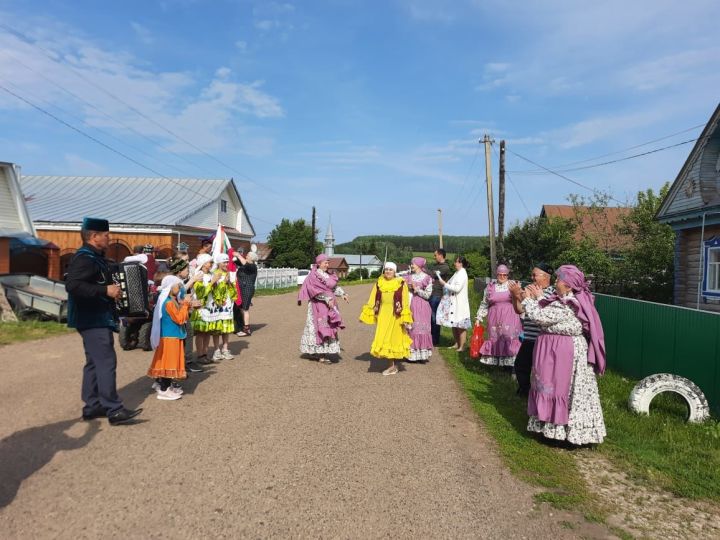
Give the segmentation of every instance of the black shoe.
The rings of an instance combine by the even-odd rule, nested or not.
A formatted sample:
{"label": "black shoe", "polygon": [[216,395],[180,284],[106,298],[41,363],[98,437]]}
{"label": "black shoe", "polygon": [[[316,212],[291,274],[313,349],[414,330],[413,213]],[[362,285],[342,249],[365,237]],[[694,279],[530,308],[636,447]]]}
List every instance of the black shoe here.
{"label": "black shoe", "polygon": [[133,410],[122,408],[117,412],[112,415],[108,418],[110,424],[114,426],[127,423],[132,419],[141,413],[143,409],[141,408]]}
{"label": "black shoe", "polygon": [[202,367],[198,364],[195,362],[190,362],[186,364],[186,371],[193,373],[199,373],[204,371]]}
{"label": "black shoe", "polygon": [[88,421],[99,418],[103,418],[107,416],[107,411],[103,408],[93,409],[90,413],[83,412],[82,417],[82,421]]}

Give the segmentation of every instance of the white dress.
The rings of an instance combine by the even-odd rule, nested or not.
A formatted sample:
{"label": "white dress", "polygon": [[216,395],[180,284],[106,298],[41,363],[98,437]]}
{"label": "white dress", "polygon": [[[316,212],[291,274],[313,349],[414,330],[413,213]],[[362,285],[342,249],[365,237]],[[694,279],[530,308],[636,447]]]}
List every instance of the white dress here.
{"label": "white dress", "polygon": [[472,326],[470,309],[468,297],[468,278],[466,270],[462,267],[446,283],[444,287],[444,294],[437,311],[436,318],[437,324],[448,327],[453,327],[467,329]]}

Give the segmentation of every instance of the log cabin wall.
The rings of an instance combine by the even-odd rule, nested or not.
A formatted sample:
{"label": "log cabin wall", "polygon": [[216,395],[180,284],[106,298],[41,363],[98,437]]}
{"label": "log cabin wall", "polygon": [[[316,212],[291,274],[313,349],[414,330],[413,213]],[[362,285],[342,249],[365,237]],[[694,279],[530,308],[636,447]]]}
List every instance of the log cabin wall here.
{"label": "log cabin wall", "polygon": [[[701,228],[676,230],[675,293],[675,305],[696,309],[698,297],[698,275],[702,279],[703,273],[699,267],[701,262],[700,245]],[[700,297],[700,309],[705,311],[720,312],[720,299],[704,298]],[[720,235],[720,225],[711,225],[705,227],[703,242]]]}

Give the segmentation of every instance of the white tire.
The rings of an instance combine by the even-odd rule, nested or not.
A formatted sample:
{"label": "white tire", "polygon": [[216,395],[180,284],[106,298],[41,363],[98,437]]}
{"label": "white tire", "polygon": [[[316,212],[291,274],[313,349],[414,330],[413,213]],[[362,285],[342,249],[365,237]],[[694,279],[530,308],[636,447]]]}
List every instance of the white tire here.
{"label": "white tire", "polygon": [[649,376],[643,379],[635,386],[630,395],[629,406],[632,411],[641,414],[649,414],[649,408],[652,401],[658,394],[665,392],[673,392],[682,396],[688,404],[689,413],[688,422],[702,422],[710,417],[709,405],[705,396],[701,389],[690,380],[680,376],[666,373],[662,373]]}

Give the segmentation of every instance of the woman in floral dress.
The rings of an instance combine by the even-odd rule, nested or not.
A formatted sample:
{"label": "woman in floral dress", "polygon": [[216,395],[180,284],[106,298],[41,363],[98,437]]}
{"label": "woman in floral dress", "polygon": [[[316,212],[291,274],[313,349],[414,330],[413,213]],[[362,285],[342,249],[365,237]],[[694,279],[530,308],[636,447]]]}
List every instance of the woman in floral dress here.
{"label": "woman in floral dress", "polygon": [[316,257],[316,262],[303,284],[298,296],[298,305],[307,300],[308,304],[306,323],[300,342],[300,352],[317,358],[321,364],[331,364],[328,355],[338,355],[340,351],[339,330],[345,328],[334,297],[341,297],[347,302],[349,297],[338,284],[338,277],[327,272],[329,264],[328,255],[321,254]]}
{"label": "woman in floral dress", "polygon": [[522,305],[526,315],[540,326],[541,332],[534,349],[531,389],[528,401],[529,431],[539,433],[548,439],[564,440],[576,445],[603,443],[606,432],[596,378],[596,374],[604,373],[606,362],[603,329],[584,275],[576,266],[564,265],[557,270],[556,294],[544,300],[542,289],[536,285],[528,285]]}
{"label": "woman in floral dress", "polygon": [[437,274],[438,280],[444,287],[444,294],[437,311],[436,320],[439,325],[452,328],[455,344],[455,349],[461,353],[465,347],[467,331],[472,325],[468,294],[468,277],[466,269],[469,261],[464,257],[460,256],[455,259],[455,274],[446,282]]}
{"label": "woman in floral dress", "polygon": [[410,307],[413,319],[413,323],[409,331],[412,342],[408,361],[427,361],[432,355],[431,317],[432,311],[429,301],[433,289],[432,277],[425,273],[426,260],[421,257],[414,257],[411,262],[411,273],[405,278],[410,296]]}
{"label": "woman in floral dress", "polygon": [[479,361],[484,364],[508,367],[512,367],[521,345],[519,337],[522,331],[522,325],[520,317],[515,311],[512,304],[512,298],[509,288],[509,270],[507,266],[500,264],[496,271],[497,280],[491,283],[486,287],[482,301],[478,309],[476,319],[477,325],[487,316],[487,336],[481,348]]}

